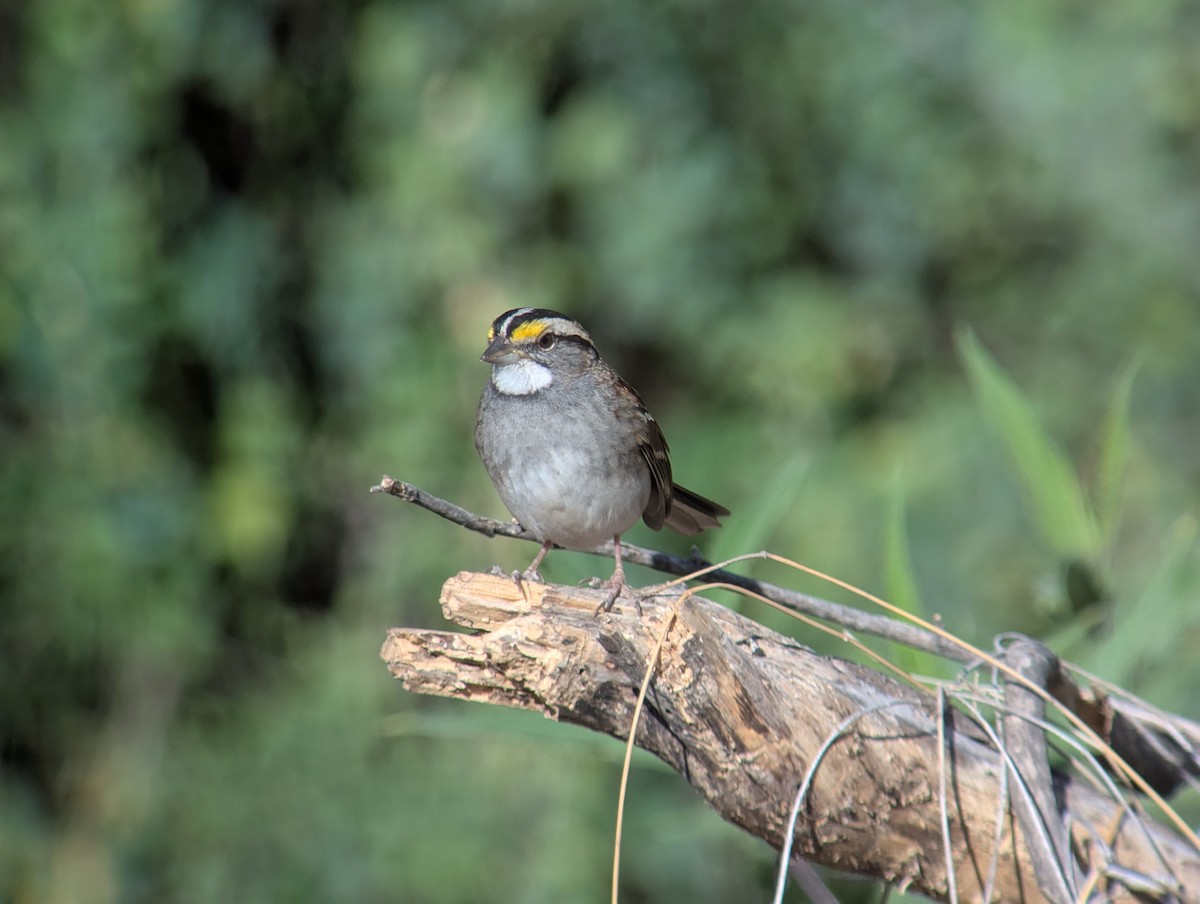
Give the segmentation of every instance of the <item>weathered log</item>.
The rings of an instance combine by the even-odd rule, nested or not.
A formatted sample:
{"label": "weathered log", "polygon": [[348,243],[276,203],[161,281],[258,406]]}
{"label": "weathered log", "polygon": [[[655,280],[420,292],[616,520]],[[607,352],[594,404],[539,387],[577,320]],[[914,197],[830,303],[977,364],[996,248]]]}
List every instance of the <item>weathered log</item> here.
{"label": "weathered log", "polygon": [[[978,901],[994,881],[993,901],[1052,901],[1040,888],[1022,831],[1010,813],[1004,760],[987,735],[961,714],[948,710],[943,724],[945,775],[940,774],[938,713],[935,697],[872,669],[816,653],[712,602],[672,592],[640,597],[640,613],[625,597],[611,613],[596,613],[603,594],[589,589],[525,583],[520,588],[510,578],[463,572],[445,583],[440,602],[449,621],[481,633],[470,634],[400,628],[390,630],[381,655],[407,690],[529,709],[621,738],[627,737],[638,690],[660,635],[670,621],[635,740],[677,770],[723,817],[780,849],[784,842],[789,812],[806,771],[825,745],[794,834],[794,851],[813,862],[889,881],[948,901],[953,883],[960,901]],[[1200,855],[1168,829],[1123,810],[1121,805],[1072,775],[1054,775],[1054,794],[1082,872],[1113,900],[1135,900],[1115,876],[1189,901],[1200,895]],[[948,814],[952,876],[948,873],[941,814],[943,802]],[[1099,852],[1111,851],[1107,865]]]}

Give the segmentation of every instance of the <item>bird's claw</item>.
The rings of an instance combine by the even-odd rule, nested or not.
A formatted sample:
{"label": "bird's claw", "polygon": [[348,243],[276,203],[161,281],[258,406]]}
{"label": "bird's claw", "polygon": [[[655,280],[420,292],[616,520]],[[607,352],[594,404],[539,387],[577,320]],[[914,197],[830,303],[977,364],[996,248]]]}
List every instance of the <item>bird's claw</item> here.
{"label": "bird's claw", "polygon": [[527,569],[523,571],[513,571],[510,576],[516,585],[526,603],[531,603],[526,587],[526,583],[541,584],[545,584],[544,580],[538,571],[534,569]]}
{"label": "bird's claw", "polygon": [[[590,579],[589,585],[595,589],[607,590],[606,595],[596,610],[596,614],[611,612],[617,601],[628,586],[625,582],[623,574],[604,580],[594,578]],[[643,615],[638,592],[631,587],[627,596],[633,603],[639,616]]]}

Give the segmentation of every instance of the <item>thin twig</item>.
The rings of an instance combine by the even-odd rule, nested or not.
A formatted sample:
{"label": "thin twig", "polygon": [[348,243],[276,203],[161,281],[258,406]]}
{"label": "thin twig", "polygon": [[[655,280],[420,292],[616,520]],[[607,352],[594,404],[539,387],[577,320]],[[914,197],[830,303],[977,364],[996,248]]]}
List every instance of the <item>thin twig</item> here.
{"label": "thin twig", "polygon": [[652,652],[639,688],[629,729],[623,762],[618,796],[611,883],[611,903],[617,904],[619,895],[620,855],[623,834],[624,814],[632,757],[636,742],[637,730],[651,681],[656,670],[664,643],[676,621],[680,608],[695,591],[685,590],[672,605]]}
{"label": "thin twig", "polygon": [[[761,595],[791,610],[838,624],[843,627],[882,638],[958,662],[968,661],[970,654],[948,641],[917,626],[719,569],[705,573],[705,580],[723,582]],[[504,522],[477,515],[455,504],[385,475],[379,484],[371,488],[371,493],[384,493],[414,504],[456,524],[489,537],[499,536],[538,543],[539,539],[515,522]],[[622,542],[622,561],[644,566],[663,573],[681,577],[712,566],[695,551],[689,559]],[[586,553],[612,558],[612,542],[608,542]]]}
{"label": "thin twig", "polygon": [[954,868],[953,850],[948,809],[946,750],[946,722],[947,714],[944,690],[940,685],[937,689],[937,734],[939,790],[939,811],[944,847],[945,862],[946,866],[948,899],[953,904],[958,904],[957,879]]}
{"label": "thin twig", "polygon": [[868,715],[893,707],[911,705],[910,701],[889,701],[854,712],[843,720],[824,740],[809,765],[793,799],[781,849],[773,904],[781,904],[785,890],[789,864],[792,859],[792,849],[800,811],[817,772],[823,760],[837,742],[845,736],[850,727]]}
{"label": "thin twig", "polygon": [[1002,842],[1009,793],[1008,786],[1009,771],[1007,767],[1008,758],[1000,734],[1002,727],[994,730],[979,708],[971,702],[954,694],[954,700],[975,724],[988,735],[998,754],[998,765],[997,772],[999,779],[995,824],[992,839],[992,854],[989,858],[986,878],[980,877],[983,890],[980,901],[992,902],[999,866],[999,852]]}
{"label": "thin twig", "polygon": [[[1135,801],[1125,795],[1104,769],[1097,758],[1075,735],[1061,727],[1032,715],[1011,710],[1006,703],[981,693],[972,693],[946,686],[947,694],[972,717],[980,729],[985,732],[999,751],[1003,768],[999,771],[1002,778],[1012,775],[1015,781],[1012,790],[1021,792],[1029,806],[1034,807],[1029,784],[1020,764],[1013,756],[1003,737],[1012,718],[1023,720],[1082,757],[1083,763],[1073,759],[1076,774],[1091,778],[1094,786],[1107,792],[1108,796],[1123,809],[1124,815],[1145,839],[1148,850],[1154,854],[1163,870],[1170,876],[1171,881],[1138,872],[1145,884],[1180,890],[1184,883],[1174,871]],[[1106,864],[1116,860],[1111,847],[1098,836],[1093,826],[1082,824],[1096,843],[1103,846]],[[996,725],[994,730],[974,704],[991,705],[996,711]],[[1070,755],[1056,745],[1056,750],[1065,756]],[[1074,900],[1083,900],[1081,893],[1077,892]],[[1043,832],[1042,844],[1048,843]],[[981,900],[990,900],[986,895]]]}
{"label": "thin twig", "polygon": [[[1069,834],[1055,797],[1045,734],[1032,722],[1045,719],[1045,700],[1020,683],[1005,680],[1005,700],[1007,712],[1002,716],[1009,752],[1016,766],[1015,774],[1024,784],[1023,793],[1014,795],[1012,803],[1023,828],[1039,885],[1049,899],[1067,904],[1077,897],[1081,877],[1072,855]],[[1011,643],[1005,652],[1005,661],[1036,687],[1047,688],[1056,680],[1060,668],[1058,658],[1045,646],[1031,639],[1024,638]]]}

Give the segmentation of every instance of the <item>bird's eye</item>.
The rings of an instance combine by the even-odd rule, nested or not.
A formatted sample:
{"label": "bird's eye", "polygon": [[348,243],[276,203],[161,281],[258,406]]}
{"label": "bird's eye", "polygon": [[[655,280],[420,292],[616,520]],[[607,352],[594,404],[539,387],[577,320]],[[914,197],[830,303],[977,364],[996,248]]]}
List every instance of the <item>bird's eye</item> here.
{"label": "bird's eye", "polygon": [[542,350],[550,350],[555,346],[557,339],[556,335],[549,332],[544,333],[538,338],[537,343]]}

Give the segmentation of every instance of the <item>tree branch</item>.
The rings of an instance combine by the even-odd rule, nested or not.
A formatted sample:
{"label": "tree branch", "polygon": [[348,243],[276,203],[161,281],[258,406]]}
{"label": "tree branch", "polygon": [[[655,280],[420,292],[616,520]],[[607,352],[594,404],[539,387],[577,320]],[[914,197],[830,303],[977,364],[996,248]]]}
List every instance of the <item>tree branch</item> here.
{"label": "tree branch", "polygon": [[[968,662],[972,659],[963,649],[940,637],[917,626],[754,579],[721,569],[716,569],[705,573],[704,580],[726,583],[758,594],[798,613],[835,623],[844,628],[893,641],[958,662]],[[476,515],[450,502],[385,475],[379,484],[371,488],[371,493],[384,493],[412,503],[454,523],[489,537],[500,536],[537,543],[539,540],[515,522],[502,522]],[[688,559],[622,542],[623,562],[641,565],[677,577],[688,576],[713,566],[696,552]],[[586,552],[612,558],[614,545],[608,542]]]}
{"label": "tree branch", "polygon": [[[1071,851],[1069,829],[1055,798],[1046,734],[1040,726],[1046,722],[1046,702],[1028,687],[1014,681],[1005,681],[1006,712],[1003,719],[1006,748],[1015,765],[1014,772],[1021,780],[1010,785],[1011,805],[1029,842],[1029,849],[1040,887],[1055,900],[1067,904],[1077,898],[1082,879]],[[1028,638],[1019,638],[1006,651],[1005,662],[1035,686],[1044,689],[1060,678],[1060,662],[1047,647]]]}
{"label": "tree branch", "polygon": [[[1197,784],[1200,773],[1200,726],[1177,715],[1161,713],[1140,700],[1115,688],[1104,688],[1093,678],[1093,692],[1083,691],[1063,669],[1057,669],[1054,685],[1046,688],[1064,706],[1081,717],[1160,793],[1169,794],[1185,783]],[[716,569],[696,551],[687,559],[622,542],[622,559],[676,577],[689,577],[705,569],[704,580],[726,583],[759,595],[797,613],[831,622],[845,629],[875,636],[961,663],[974,664],[971,654],[954,642],[915,625],[843,605],[721,569]],[[460,506],[385,475],[370,492],[390,495],[414,504],[456,524],[489,537],[499,536],[536,543],[540,541],[514,521],[503,522],[474,514]],[[589,552],[609,558],[613,556],[611,541]]]}
{"label": "tree branch", "polygon": [[[440,596],[447,619],[477,634],[404,629],[390,630],[381,654],[392,672],[411,691],[524,708],[623,738],[630,724],[639,684],[659,634],[670,625],[635,740],[681,773],[723,817],[779,848],[797,788],[814,758],[827,746],[799,815],[793,849],[814,862],[877,877],[945,901],[950,886],[940,826],[936,701],[869,668],[822,656],[735,613],[697,597],[643,596],[640,613],[624,606],[596,615],[603,594],[588,589],[524,583],[524,593],[508,578],[464,572],[446,582]],[[978,900],[995,861],[995,901],[1044,901],[1021,827],[1006,819],[1004,832],[996,832],[997,808],[1008,805],[1000,777],[1006,766],[985,732],[954,711],[947,717],[946,777],[953,873],[960,901]],[[1129,884],[1195,899],[1200,893],[1200,854],[1170,832],[1069,775],[1054,775],[1056,819],[1071,827],[1075,853],[1104,875],[1110,900],[1132,900]]]}

